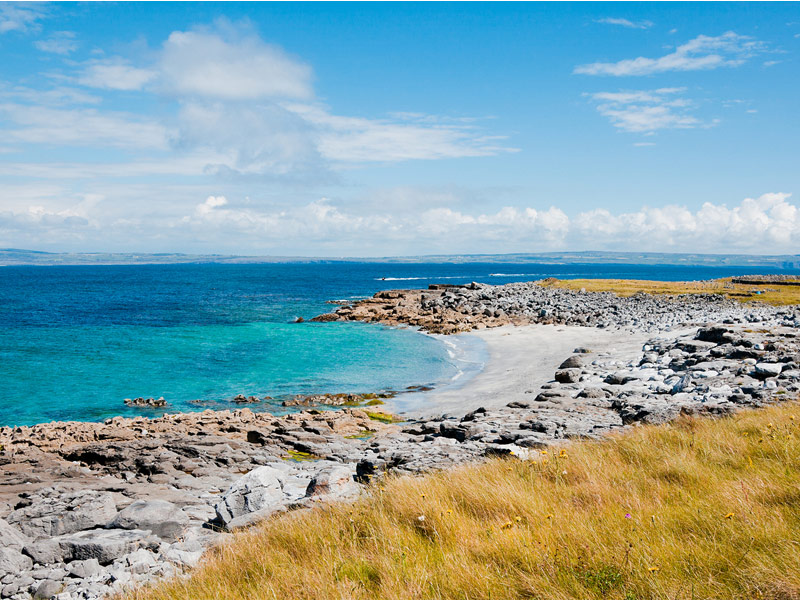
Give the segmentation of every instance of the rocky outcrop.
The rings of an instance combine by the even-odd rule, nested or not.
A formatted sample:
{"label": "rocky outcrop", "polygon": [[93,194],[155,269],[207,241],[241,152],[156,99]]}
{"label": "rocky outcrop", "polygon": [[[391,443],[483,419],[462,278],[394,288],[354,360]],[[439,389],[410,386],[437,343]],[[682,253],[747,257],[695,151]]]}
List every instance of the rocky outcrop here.
{"label": "rocky outcrop", "polygon": [[350,320],[416,326],[428,332],[447,334],[512,324],[537,323],[602,327],[628,327],[651,332],[662,331],[682,325],[708,322],[753,323],[767,320],[794,327],[800,326],[800,313],[796,307],[777,307],[755,304],[743,304],[715,295],[683,295],[673,296],[638,294],[624,299],[610,292],[585,292],[541,286],[537,281],[496,286],[473,283],[461,286],[433,286],[427,290],[395,290],[379,292],[373,296],[316,318],[317,321]]}
{"label": "rocky outcrop", "polygon": [[138,397],[133,399],[127,398],[123,401],[126,406],[136,407],[153,408],[162,408],[167,406],[167,402],[163,397],[157,398],[148,398]]}
{"label": "rocky outcrop", "polygon": [[300,465],[273,463],[259,467],[241,478],[225,493],[215,509],[219,522],[227,528],[232,529],[250,525],[277,512],[308,505],[312,502],[333,501],[351,499],[357,496],[361,489],[355,481],[355,466],[332,461],[322,460]]}

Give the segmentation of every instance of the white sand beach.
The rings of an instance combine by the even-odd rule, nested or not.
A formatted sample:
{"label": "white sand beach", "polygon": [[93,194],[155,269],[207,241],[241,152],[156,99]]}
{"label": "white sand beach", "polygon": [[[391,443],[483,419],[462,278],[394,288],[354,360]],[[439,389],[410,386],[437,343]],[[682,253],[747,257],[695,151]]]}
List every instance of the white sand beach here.
{"label": "white sand beach", "polygon": [[579,347],[591,350],[584,358],[589,362],[600,356],[611,357],[623,363],[641,354],[642,344],[655,335],[651,333],[584,327],[534,324],[523,326],[507,326],[460,334],[451,337],[476,336],[485,342],[488,352],[488,361],[483,370],[462,385],[450,386],[430,392],[400,396],[386,407],[401,414],[416,417],[443,414],[458,416],[482,406],[487,408],[503,406],[513,401],[531,402],[543,384],[552,381],[557,367]]}

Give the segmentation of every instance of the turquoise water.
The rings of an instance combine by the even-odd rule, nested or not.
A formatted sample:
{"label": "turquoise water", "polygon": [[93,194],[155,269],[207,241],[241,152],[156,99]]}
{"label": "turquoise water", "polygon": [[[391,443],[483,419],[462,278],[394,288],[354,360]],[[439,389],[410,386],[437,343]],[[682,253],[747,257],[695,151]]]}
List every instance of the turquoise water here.
{"label": "turquoise water", "polygon": [[558,265],[317,263],[313,264],[16,267],[0,267],[0,425],[18,425],[57,420],[99,420],[116,415],[152,415],[164,412],[124,406],[125,397],[165,397],[172,411],[239,407],[230,401],[236,394],[271,396],[276,400],[249,407],[281,413],[280,401],[289,395],[325,392],[366,392],[403,389],[417,385],[445,385],[476,366],[474,359],[466,359],[438,339],[409,330],[357,323],[293,323],[296,317],[307,319],[334,308],[326,300],[359,298],[397,286],[424,287],[430,283],[478,281],[500,283],[549,277],[631,277],[647,279],[706,279],[749,270],[605,265]]}

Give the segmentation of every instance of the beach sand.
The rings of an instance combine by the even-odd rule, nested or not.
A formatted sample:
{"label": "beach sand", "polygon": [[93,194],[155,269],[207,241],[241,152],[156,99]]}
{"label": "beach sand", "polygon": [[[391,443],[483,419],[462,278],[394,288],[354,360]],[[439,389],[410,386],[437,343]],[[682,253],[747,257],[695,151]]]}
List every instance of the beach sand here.
{"label": "beach sand", "polygon": [[[650,333],[572,326],[532,324],[523,326],[506,326],[461,334],[447,337],[477,337],[486,344],[488,359],[484,369],[460,385],[449,386],[429,392],[405,395],[397,398],[387,405],[388,409],[409,417],[425,417],[443,414],[461,416],[479,407],[490,408],[504,406],[512,401],[532,402],[544,384],[553,380],[555,372],[561,363],[579,347],[587,348],[591,353],[582,355],[587,364],[600,356],[612,357],[623,365],[641,354],[643,344],[654,335]],[[662,336],[679,335],[679,330]]]}

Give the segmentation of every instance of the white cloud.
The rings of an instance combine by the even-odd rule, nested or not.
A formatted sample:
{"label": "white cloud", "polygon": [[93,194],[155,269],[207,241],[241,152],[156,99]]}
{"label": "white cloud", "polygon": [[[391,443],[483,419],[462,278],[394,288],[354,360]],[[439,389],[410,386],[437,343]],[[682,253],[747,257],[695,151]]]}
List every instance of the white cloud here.
{"label": "white cloud", "polygon": [[[333,179],[332,171],[363,163],[487,156],[516,150],[505,145],[506,136],[488,135],[473,116],[452,118],[416,113],[392,113],[389,118],[375,119],[338,115],[317,101],[311,85],[312,71],[308,65],[263,42],[246,23],[235,25],[223,20],[212,28],[173,32],[148,64],[135,64],[118,56],[84,62],[77,81],[86,86],[116,90],[141,90],[162,95],[164,99],[177,102],[176,134],[172,138],[174,151],[212,159],[199,167],[205,173],[312,181]],[[55,136],[50,143],[79,139],[77,134]],[[17,130],[16,137],[38,138],[42,135]]]}
{"label": "white cloud", "polygon": [[134,67],[129,62],[117,57],[108,59],[97,59],[88,61],[78,80],[81,84],[92,87],[106,89],[127,91],[140,90],[157,75],[152,69]]}
{"label": "white cloud", "polygon": [[179,143],[181,147],[206,150],[217,157],[218,161],[204,165],[209,171],[256,175],[289,176],[296,174],[310,175],[313,171],[325,171],[317,146],[318,142],[312,126],[299,116],[277,104],[269,102],[252,102],[242,103],[189,101],[182,105],[179,114]]}
{"label": "white cloud", "polygon": [[623,18],[614,18],[611,17],[599,19],[595,22],[606,24],[622,26],[627,28],[642,29],[647,29],[653,26],[652,22],[648,20],[633,21]]}
{"label": "white cloud", "polygon": [[678,204],[617,213],[600,208],[570,216],[558,205],[547,209],[507,206],[495,211],[456,209],[446,205],[432,206],[424,210],[388,211],[379,204],[355,207],[325,199],[277,205],[217,194],[198,202],[196,193],[186,189],[167,189],[174,202],[150,205],[135,201],[157,192],[156,187],[126,190],[127,208],[104,192],[89,193],[69,198],[58,189],[42,188],[35,194],[9,188],[0,189],[3,198],[19,198],[15,203],[4,202],[5,212],[0,213],[0,246],[48,247],[61,242],[86,249],[108,249],[223,252],[343,256],[377,256],[395,254],[510,252],[533,252],[553,249],[692,252],[795,253],[800,241],[800,212],[787,193],[773,193],[746,199],[733,207],[707,202],[695,210]]}
{"label": "white cloud", "polygon": [[426,123],[408,122],[407,115],[403,115],[401,120],[377,119],[337,116],[317,105],[288,105],[289,109],[314,126],[319,133],[319,152],[331,162],[384,162],[486,156],[517,150],[503,146],[504,136],[487,136],[471,125],[462,123],[442,124],[432,120],[432,116],[426,115]]}
{"label": "white cloud", "polygon": [[50,146],[73,146],[166,149],[168,145],[168,130],[158,123],[125,113],[101,112],[96,109],[60,109],[11,103],[0,104],[0,115],[17,127],[4,130],[3,134],[7,139]]}
{"label": "white cloud", "polygon": [[81,90],[64,86],[43,90],[34,89],[29,87],[3,85],[0,81],[0,99],[21,100],[28,105],[53,105],[61,107],[70,104],[98,104],[102,101],[99,97],[89,94]]}
{"label": "white cloud", "polygon": [[202,217],[207,215],[215,209],[225,206],[228,202],[224,196],[209,196],[204,203],[197,205],[196,210],[197,214]]}
{"label": "white cloud", "polygon": [[0,2],[0,34],[12,31],[26,32],[38,29],[40,20],[46,15],[46,10],[43,4],[27,2]]}
{"label": "white cloud", "polygon": [[576,74],[622,76],[648,75],[662,72],[708,70],[724,67],[733,67],[741,65],[749,58],[765,49],[765,45],[759,41],[730,31],[717,37],[701,35],[677,47],[674,52],[656,59],[643,57],[622,60],[614,63],[599,62],[577,66],[574,70]]}
{"label": "white cloud", "polygon": [[256,36],[240,29],[233,35],[223,36],[226,26],[222,32],[204,31],[174,31],[164,44],[159,64],[161,86],[167,91],[182,97],[191,96],[231,100],[254,100],[268,98],[308,99],[312,97],[311,67],[286,55],[281,49],[266,44]]}
{"label": "white cloud", "polygon": [[637,212],[614,215],[604,209],[582,213],[574,219],[571,233],[592,238],[601,247],[624,249],[638,249],[675,251],[772,252],[794,252],[800,239],[800,218],[797,207],[789,202],[790,193],[769,193],[754,199],[749,197],[733,208],[708,202],[695,212],[678,205],[656,208],[646,207]]}
{"label": "white cloud", "polygon": [[800,212],[786,193],[772,193],[744,200],[734,207],[706,202],[696,212],[679,205],[658,208],[645,207],[635,212],[614,214],[604,208],[583,212],[571,218],[560,208],[553,206],[546,210],[506,206],[496,212],[464,212],[444,206],[434,207],[419,213],[386,214],[377,207],[368,213],[347,211],[324,199],[287,210],[260,212],[248,207],[230,207],[224,198],[211,197],[196,207],[194,216],[184,217],[180,223],[195,230],[206,226],[231,235],[283,235],[286,246],[293,246],[293,239],[308,239],[309,253],[334,241],[338,248],[357,248],[359,243],[372,254],[390,251],[396,243],[418,254],[444,249],[452,253],[492,251],[531,251],[558,248],[635,250],[684,252],[793,252],[800,239]]}
{"label": "white cloud", "polygon": [[75,33],[70,31],[59,31],[54,33],[48,38],[34,42],[35,47],[42,51],[66,56],[74,51],[78,48],[78,44],[75,38]]}
{"label": "white cloud", "polygon": [[607,118],[617,128],[627,132],[650,134],[661,129],[686,129],[704,126],[708,126],[689,113],[693,107],[692,102],[679,96],[685,92],[685,88],[661,88],[649,91],[636,91],[604,92],[588,94],[591,99],[596,102],[598,112]]}

